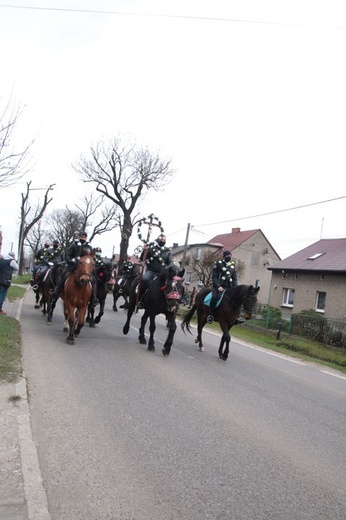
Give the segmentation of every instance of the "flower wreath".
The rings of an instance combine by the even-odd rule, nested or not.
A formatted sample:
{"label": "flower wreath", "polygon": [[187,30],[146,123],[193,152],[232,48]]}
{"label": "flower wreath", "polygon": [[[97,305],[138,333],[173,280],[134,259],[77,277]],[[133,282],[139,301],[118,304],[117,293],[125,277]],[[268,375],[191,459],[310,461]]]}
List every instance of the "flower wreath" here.
{"label": "flower wreath", "polygon": [[148,244],[148,240],[144,238],[143,238],[141,230],[142,225],[145,224],[149,226],[148,230],[150,235],[152,230],[152,226],[160,227],[160,231],[162,235],[164,232],[161,221],[157,217],[152,214],[147,217],[142,219],[138,222],[137,233],[139,240],[145,244]]}

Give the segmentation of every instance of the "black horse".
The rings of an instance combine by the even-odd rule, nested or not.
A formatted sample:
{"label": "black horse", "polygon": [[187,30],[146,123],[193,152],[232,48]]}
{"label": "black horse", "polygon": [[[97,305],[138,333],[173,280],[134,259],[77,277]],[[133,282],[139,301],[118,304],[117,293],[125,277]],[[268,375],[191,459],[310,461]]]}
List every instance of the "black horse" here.
{"label": "black horse", "polygon": [[53,291],[54,291],[57,279],[63,269],[62,265],[56,262],[47,262],[45,261],[39,269],[35,277],[35,282],[32,288],[35,294],[35,308],[42,308],[42,314],[45,315],[49,313],[50,307],[51,296]]}
{"label": "black horse", "polygon": [[[149,317],[150,322],[149,329],[150,333],[148,345],[148,350],[155,351],[154,334],[156,329],[155,320],[156,315],[161,314],[165,314],[167,321],[168,334],[162,350],[163,356],[169,356],[176,329],[176,316],[180,301],[184,292],[183,281],[184,269],[178,273],[172,266],[164,269],[162,273],[156,276],[152,281],[142,297],[144,312],[141,319],[141,323],[139,331],[139,340],[140,344],[146,344],[145,331],[145,326]],[[123,332],[126,336],[129,330],[130,322],[132,315],[135,310],[138,300],[137,290],[140,277],[136,277],[131,285],[129,299],[129,304],[127,312],[127,320],[123,328]]]}
{"label": "black horse", "polygon": [[99,301],[99,314],[94,318],[95,311],[95,307],[89,304],[88,309],[87,318],[86,320],[90,327],[94,328],[95,324],[99,323],[104,313],[104,311],[107,294],[112,291],[113,285],[109,284],[112,278],[114,268],[113,267],[112,263],[108,262],[95,267],[95,275],[97,286],[97,298]]}
{"label": "black horse", "polygon": [[[240,315],[241,307],[243,307],[244,313],[244,318],[247,320],[251,319],[254,308],[257,301],[257,294],[261,287],[255,287],[251,285],[240,285],[232,288],[227,288],[222,294],[222,298],[214,313],[215,319],[219,324],[223,334],[221,340],[218,352],[220,359],[226,361],[229,353],[229,345],[231,337],[229,332],[233,325],[235,325]],[[183,331],[187,330],[191,335],[190,322],[197,309],[197,336],[195,343],[199,343],[199,350],[203,353],[202,332],[203,328],[207,322],[207,317],[209,314],[209,306],[205,302],[205,297],[211,293],[211,289],[205,288],[200,291],[196,296],[195,301],[191,309],[185,316],[181,324]]]}
{"label": "black horse", "polygon": [[139,274],[139,268],[134,265],[131,276],[119,276],[116,278],[116,282],[113,289],[113,309],[116,313],[118,311],[117,304],[117,300],[122,296],[124,300],[124,304],[119,307],[127,310],[128,306],[128,300],[130,292],[130,288],[133,281]]}

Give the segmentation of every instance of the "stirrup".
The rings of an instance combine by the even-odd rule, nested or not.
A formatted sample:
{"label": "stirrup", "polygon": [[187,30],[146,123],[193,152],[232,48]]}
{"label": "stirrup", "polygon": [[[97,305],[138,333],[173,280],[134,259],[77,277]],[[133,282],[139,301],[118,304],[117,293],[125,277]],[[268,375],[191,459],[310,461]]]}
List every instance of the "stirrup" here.
{"label": "stirrup", "polygon": [[209,324],[213,323],[214,319],[213,315],[209,315],[207,318],[207,323]]}
{"label": "stirrup", "polygon": [[38,284],[35,284],[31,286],[34,291],[36,291],[38,288]]}

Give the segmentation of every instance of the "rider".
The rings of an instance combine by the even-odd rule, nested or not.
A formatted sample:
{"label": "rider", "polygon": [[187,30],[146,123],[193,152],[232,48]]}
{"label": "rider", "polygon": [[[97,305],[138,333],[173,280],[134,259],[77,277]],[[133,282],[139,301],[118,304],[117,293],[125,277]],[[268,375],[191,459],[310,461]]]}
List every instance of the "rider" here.
{"label": "rider", "polygon": [[213,285],[212,292],[212,297],[210,303],[210,313],[207,319],[207,323],[212,323],[214,320],[214,313],[217,301],[219,297],[224,290],[229,287],[236,287],[238,284],[234,261],[232,260],[232,256],[231,251],[225,250],[223,253],[223,258],[216,261],[213,267],[212,272],[212,281]]}
{"label": "rider", "polygon": [[127,279],[132,278],[133,278],[135,265],[134,264],[129,256],[127,256],[127,258],[123,263],[120,270],[121,280],[120,278],[119,283],[120,287],[122,287],[125,283]]}
{"label": "rider", "polygon": [[[154,277],[162,272],[164,268],[171,266],[175,266],[172,256],[170,248],[166,246],[166,236],[162,233],[155,241],[144,245],[144,248],[140,256],[140,260],[146,264],[146,270],[143,276],[141,284],[141,295],[143,296],[150,284],[150,283]],[[142,308],[142,301],[139,301],[138,307]]]}
{"label": "rider", "polygon": [[95,268],[100,266],[103,265],[104,265],[104,260],[102,256],[102,250],[100,247],[96,247],[94,251],[95,259]]}
{"label": "rider", "polygon": [[[65,254],[66,266],[62,272],[57,282],[57,285],[53,294],[51,304],[53,310],[59,297],[65,282],[69,275],[73,273],[81,256],[92,252],[92,248],[91,244],[87,242],[87,234],[84,230],[79,233],[79,240],[76,240],[70,245]],[[92,284],[92,292],[91,305],[96,306],[99,302],[96,296],[97,290],[96,278],[93,275],[90,280]]]}
{"label": "rider", "polygon": [[47,254],[48,261],[56,263],[59,263],[64,261],[64,257],[62,248],[59,242],[59,240],[55,239],[52,243],[52,247],[49,248]]}
{"label": "rider", "polygon": [[30,285],[33,286],[36,284],[35,280],[37,273],[39,270],[43,265],[47,265],[49,253],[50,246],[52,245],[50,243],[47,239],[44,243],[44,247],[40,248],[35,255],[34,260],[35,258],[35,264],[32,271],[32,278],[30,281]]}

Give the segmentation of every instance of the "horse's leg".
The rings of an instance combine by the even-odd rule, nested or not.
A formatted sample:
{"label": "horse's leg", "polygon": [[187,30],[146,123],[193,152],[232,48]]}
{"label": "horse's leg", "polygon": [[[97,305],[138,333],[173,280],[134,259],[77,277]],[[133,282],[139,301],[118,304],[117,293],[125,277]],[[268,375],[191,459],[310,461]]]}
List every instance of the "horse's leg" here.
{"label": "horse's leg", "polygon": [[[155,315],[153,314],[151,314],[149,318],[150,319],[149,330],[150,333],[149,338],[148,347],[147,347],[149,351],[155,351],[154,333],[155,333],[156,328],[155,319]],[[142,322],[143,320],[143,319],[144,315],[142,318]]]}
{"label": "horse's leg", "polygon": [[75,320],[75,328],[74,332],[75,336],[79,336],[81,330],[84,326],[86,313],[87,311],[87,306],[85,306],[77,311],[76,313]]}
{"label": "horse's leg", "polygon": [[[142,315],[140,328],[139,329],[139,338],[138,336],[139,342],[140,344],[144,344],[144,346],[147,342],[145,336],[145,327],[147,320],[149,316],[146,310],[145,311],[143,315]],[[149,348],[148,346],[148,350],[155,350],[155,348]],[[149,345],[150,347],[150,342]]]}
{"label": "horse's leg", "polygon": [[69,304],[67,308],[66,306],[65,318],[67,318],[68,326],[68,335],[66,339],[67,344],[73,345],[74,343],[75,316],[74,312],[74,308],[70,305]]}
{"label": "horse's leg", "polygon": [[196,345],[198,342],[199,346],[199,350],[200,352],[204,352],[204,346],[202,340],[202,334],[203,328],[206,323],[206,315],[197,311],[198,316],[197,329],[197,336],[195,340]]}
{"label": "horse's leg", "polygon": [[102,315],[103,317],[104,312],[106,297],[107,296],[103,295],[102,298],[99,298],[100,304],[99,309],[99,313],[97,317],[95,319],[95,323],[99,323],[101,319]]}
{"label": "horse's leg", "polygon": [[116,303],[119,297],[118,290],[115,290],[114,288],[113,293],[113,311],[117,312],[118,311]]}
{"label": "horse's leg", "polygon": [[169,316],[166,315],[168,322],[167,320],[168,335],[164,344],[164,346],[162,350],[162,354],[165,356],[169,356],[173,342],[176,329],[177,328],[176,323],[176,311],[171,312],[173,313],[169,313]]}
{"label": "horse's leg", "polygon": [[133,314],[135,307],[135,306],[132,302],[129,306],[127,313],[127,319],[125,324],[123,327],[123,334],[128,334],[130,325],[131,318]]}
{"label": "horse's leg", "polygon": [[89,303],[87,310],[87,316],[86,320],[91,328],[95,328],[94,312],[95,310],[94,306]]}
{"label": "horse's leg", "polygon": [[40,302],[39,304],[40,297],[40,293],[38,287],[35,291],[35,308],[38,309],[40,308]]}
{"label": "horse's leg", "polygon": [[[229,352],[230,335],[228,327],[226,323],[222,323],[224,324],[220,324],[223,334],[220,342],[219,351],[218,349],[219,358],[225,361],[227,360]],[[223,348],[226,343],[226,347],[223,351]]]}

